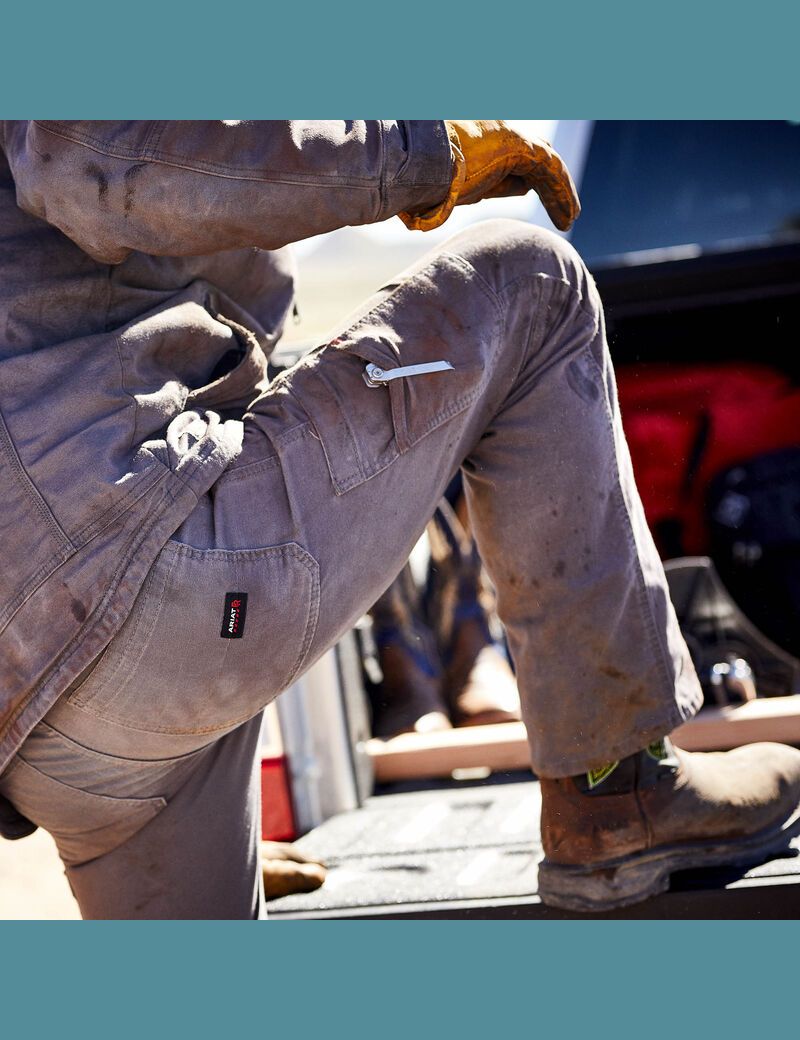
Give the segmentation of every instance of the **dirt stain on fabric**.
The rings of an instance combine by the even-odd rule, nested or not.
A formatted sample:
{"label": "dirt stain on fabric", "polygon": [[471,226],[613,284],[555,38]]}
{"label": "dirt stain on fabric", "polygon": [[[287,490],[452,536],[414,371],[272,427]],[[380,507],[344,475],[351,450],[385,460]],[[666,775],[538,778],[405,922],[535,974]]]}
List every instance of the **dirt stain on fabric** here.
{"label": "dirt stain on fabric", "polygon": [[135,193],[135,181],[139,173],[146,165],[145,163],[132,164],[125,172],[124,177],[124,193],[123,204],[125,216],[129,216],[134,207]]}
{"label": "dirt stain on fabric", "polygon": [[90,177],[96,180],[98,189],[98,202],[103,209],[107,206],[107,200],[109,185],[108,179],[106,174],[100,167],[93,163],[88,163],[84,169],[85,173]]}

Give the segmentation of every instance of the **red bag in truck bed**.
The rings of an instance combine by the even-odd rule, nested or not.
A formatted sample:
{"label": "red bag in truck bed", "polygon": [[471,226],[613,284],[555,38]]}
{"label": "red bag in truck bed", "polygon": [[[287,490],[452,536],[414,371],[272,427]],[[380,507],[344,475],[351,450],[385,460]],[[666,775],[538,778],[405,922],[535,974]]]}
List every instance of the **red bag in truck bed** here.
{"label": "red bag in truck bed", "polygon": [[771,367],[737,362],[728,364],[703,364],[684,366],[657,363],[620,366],[617,375],[622,418],[647,519],[663,556],[704,554],[709,550],[705,513],[705,497],[709,481],[722,470],[761,454],[800,444],[800,390],[786,375]]}

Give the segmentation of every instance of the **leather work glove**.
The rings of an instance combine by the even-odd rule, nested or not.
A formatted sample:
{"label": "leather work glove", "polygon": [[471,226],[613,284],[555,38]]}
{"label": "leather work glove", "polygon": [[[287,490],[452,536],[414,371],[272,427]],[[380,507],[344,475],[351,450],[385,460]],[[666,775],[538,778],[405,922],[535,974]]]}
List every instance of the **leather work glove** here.
{"label": "leather work glove", "polygon": [[544,139],[527,138],[508,127],[503,120],[445,120],[450,140],[454,174],[447,197],[434,209],[419,213],[402,212],[398,215],[409,229],[426,231],[440,226],[449,216],[454,206],[469,204],[488,198],[525,195],[531,189],[537,193],[555,226],[562,231],[568,230],[580,213],[580,205],[574,183],[562,159]]}
{"label": "leather work glove", "polygon": [[313,892],[324,883],[327,872],[324,865],[305,856],[289,843],[266,841],[261,841],[262,870],[266,900],[270,900],[293,894]]}

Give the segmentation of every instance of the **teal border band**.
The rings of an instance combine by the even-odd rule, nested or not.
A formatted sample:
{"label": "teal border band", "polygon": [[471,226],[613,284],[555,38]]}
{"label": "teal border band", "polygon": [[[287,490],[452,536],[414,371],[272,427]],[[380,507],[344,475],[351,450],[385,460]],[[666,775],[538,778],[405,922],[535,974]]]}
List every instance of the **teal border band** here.
{"label": "teal border band", "polygon": [[[226,924],[204,923],[0,923],[0,975],[5,1003],[1,1028],[5,1037],[218,1038],[326,1038],[331,1034],[410,1040],[517,1035],[554,1038],[645,1035],[649,1040],[700,1036],[747,1037],[793,1034],[797,931],[794,922],[441,922]],[[429,3],[268,6],[173,2],[18,4],[2,13],[0,115],[4,118],[287,118],[492,116],[583,118],[800,118],[797,61],[800,8],[768,0],[752,6],[676,0],[667,5],[636,3],[504,4],[501,8]]]}
{"label": "teal border band", "polygon": [[787,923],[629,922],[510,922],[322,923],[286,922],[272,925],[192,923],[16,925],[3,926],[3,1036],[106,1038],[143,1040],[260,1037],[279,1040],[334,1037],[421,1040],[432,1038],[548,1037],[554,1040],[604,1036],[678,1040],[697,1037],[747,1038],[793,1034],[797,927]]}
{"label": "teal border band", "polygon": [[590,118],[800,118],[800,92],[797,88],[797,42],[800,37],[800,6],[769,0],[748,7],[711,0],[673,0],[667,5],[620,0],[480,5],[431,4],[412,0],[380,5],[357,2],[311,5],[171,0],[124,0],[114,5],[93,0],[57,4],[50,1],[33,6],[20,3],[3,7],[0,71],[0,115],[7,119],[40,116],[67,118],[342,118],[474,116]]}

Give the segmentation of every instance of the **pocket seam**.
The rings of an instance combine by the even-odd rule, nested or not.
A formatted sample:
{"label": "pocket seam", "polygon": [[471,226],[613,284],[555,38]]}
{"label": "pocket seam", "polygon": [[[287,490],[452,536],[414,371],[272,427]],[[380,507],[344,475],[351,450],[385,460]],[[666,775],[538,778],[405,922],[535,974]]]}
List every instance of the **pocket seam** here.
{"label": "pocket seam", "polygon": [[[107,808],[114,811],[111,817],[90,828],[83,828],[79,822],[62,824],[56,820],[45,820],[35,806],[32,812],[26,805],[24,815],[30,819],[32,815],[42,821],[38,825],[53,833],[61,857],[66,867],[78,866],[108,854],[132,838],[165,809],[169,803],[162,795],[143,798],[122,798],[90,792],[70,785],[49,775],[18,756],[18,767],[23,771],[22,782],[25,783],[25,770],[29,770],[28,779],[39,786],[39,794],[46,802],[53,789],[64,792],[64,797],[72,799],[65,809],[65,815],[79,815],[90,806]],[[97,835],[102,836],[106,831],[112,836],[108,848],[101,839],[99,847]],[[86,845],[80,856],[76,856],[76,840],[78,845]],[[33,799],[35,803],[36,795],[34,787]]]}
{"label": "pocket seam", "polygon": [[34,772],[37,776],[58,787],[88,799],[98,799],[110,806],[128,806],[135,808],[149,806],[160,811],[166,807],[168,801],[162,796],[153,796],[145,798],[126,798],[94,793],[75,787],[47,774],[18,755],[17,760],[18,767],[23,767]]}
{"label": "pocket seam", "polygon": [[[287,677],[276,684],[280,692],[289,687],[302,669],[310,651],[318,622],[321,593],[318,561],[298,543],[293,542],[253,549],[230,550],[226,549],[200,550],[183,543],[169,542],[162,548],[177,557],[182,556],[202,562],[209,557],[227,559],[244,555],[251,560],[273,556],[285,557],[290,556],[305,568],[310,576],[311,586],[303,638],[297,656]],[[124,683],[98,711],[91,703],[73,701],[74,706],[130,732],[144,732],[171,735],[192,735],[219,734],[251,718],[254,713],[251,709],[239,717],[218,722],[211,726],[178,729],[174,727],[136,726],[126,719],[118,717],[108,710],[115,702],[128,683]],[[158,610],[153,612],[153,620],[147,639],[151,636],[160,615],[164,592],[162,591]],[[121,651],[119,663],[110,677],[103,680],[102,690],[118,671],[125,654]],[[149,644],[146,640],[140,647],[137,662],[146,651]],[[164,591],[175,563],[173,560],[164,585]],[[130,636],[131,642],[139,631],[138,624]],[[94,675],[94,671],[87,677],[87,681]]]}
{"label": "pocket seam", "polygon": [[[488,380],[485,375],[473,387],[431,416],[426,426],[413,435],[409,432],[403,380],[390,381],[385,388],[376,388],[374,392],[385,392],[389,394],[393,440],[393,449],[386,451],[367,464],[364,459],[348,422],[345,411],[337,397],[336,405],[345,420],[345,428],[359,468],[345,476],[337,475],[326,441],[314,420],[313,416],[305,407],[302,396],[291,387],[290,392],[309,417],[309,421],[316,433],[322,447],[330,477],[336,494],[341,495],[365,483],[382,472],[427,436],[464,411],[478,398]],[[352,355],[362,361],[375,362],[385,361],[386,353],[355,345],[347,348]],[[492,339],[497,341],[500,322],[496,317],[492,329]],[[491,353],[493,359],[497,349],[496,344]]]}
{"label": "pocket seam", "polygon": [[[341,495],[364,483],[384,470],[404,452],[401,446],[398,427],[405,429],[403,401],[396,391],[403,389],[390,383],[386,388],[375,388],[371,392],[378,393],[388,392],[391,413],[392,447],[370,462],[365,462],[356,437],[348,419],[346,410],[336,394],[331,389],[331,395],[344,422],[344,427],[356,466],[345,475],[337,475],[327,444],[311,411],[306,406],[303,394],[289,383],[288,390],[307,416],[309,424],[322,447],[332,484],[337,495]],[[368,344],[349,344],[343,348],[339,347],[340,341],[346,339],[361,323],[356,323],[347,333],[323,346],[320,351],[330,347],[344,357],[350,356],[360,361],[380,364],[383,368],[389,362],[398,360],[390,346],[382,345],[379,337],[374,337],[372,347]]]}
{"label": "pocket seam", "polygon": [[[157,609],[150,614],[151,622],[145,637],[140,643],[139,659],[149,643],[156,623],[159,617],[168,582],[176,561],[173,560],[165,577],[158,603]],[[105,648],[100,660],[81,685],[69,697],[70,704],[92,711],[80,697],[80,692],[102,665],[102,660],[111,648],[114,640]],[[117,661],[108,675],[101,680],[103,689],[113,681],[125,663],[131,664],[131,659],[121,650]],[[128,641],[135,646],[145,613],[143,605],[138,610],[135,622]],[[141,593],[143,604],[149,591],[156,579],[156,567],[154,566],[143,585]],[[107,704],[113,704],[127,687],[133,669],[129,669],[129,676],[123,679]]]}
{"label": "pocket seam", "polygon": [[[42,720],[38,726],[50,732],[70,747],[76,754],[89,760],[98,759],[123,764],[128,763],[132,766],[147,765],[159,766],[176,764],[199,755],[206,750],[207,745],[180,755],[149,759],[137,758],[111,754],[88,747]],[[32,764],[23,758],[27,765],[36,768]]]}

